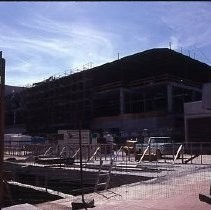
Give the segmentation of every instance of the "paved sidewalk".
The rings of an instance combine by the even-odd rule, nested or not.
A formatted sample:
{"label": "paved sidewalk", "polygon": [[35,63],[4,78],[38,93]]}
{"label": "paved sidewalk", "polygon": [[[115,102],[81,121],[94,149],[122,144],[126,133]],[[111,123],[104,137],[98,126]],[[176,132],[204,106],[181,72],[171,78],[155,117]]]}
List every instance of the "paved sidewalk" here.
{"label": "paved sidewalk", "polygon": [[[151,210],[211,210],[211,205],[206,203],[199,200],[199,193],[209,194],[210,184],[211,178],[211,174],[210,170],[206,170],[205,172],[199,171],[199,173],[193,173],[180,177],[175,177],[166,181],[152,184],[145,184],[141,183],[136,185],[128,185],[126,189],[124,185],[113,189],[112,190],[122,195],[107,199],[101,195],[95,193],[91,193],[84,196],[87,199],[94,198],[95,204],[95,208],[92,209],[95,210]],[[39,204],[35,205],[38,208],[42,210],[66,210],[71,209],[71,203],[73,199],[82,196],[72,197],[67,198]],[[143,195],[142,193],[146,193]]]}
{"label": "paved sidewalk", "polygon": [[[137,210],[190,210],[207,210],[211,209],[211,205],[206,203],[199,200],[199,193],[207,194],[209,193],[209,188],[210,182],[208,181],[202,181],[194,183],[193,183],[187,186],[179,187],[180,194],[177,193],[167,198],[155,198],[157,199],[150,198],[138,200],[112,201],[107,200],[109,201],[106,203],[97,205],[94,209],[97,210],[102,210],[100,209],[108,210],[112,209],[113,210],[130,210],[128,209]],[[200,189],[203,189],[199,192],[198,187],[200,184]]]}
{"label": "paved sidewalk", "polygon": [[[93,210],[147,210],[207,210],[211,209],[211,205],[208,204],[199,200],[199,193],[208,194],[209,192],[209,187],[210,183],[207,179],[206,181],[200,181],[183,186],[178,187],[179,192],[172,193],[169,197],[165,198],[161,195],[159,195],[154,199],[152,194],[152,196],[145,199],[134,199],[122,200],[110,199],[106,200],[102,198],[103,202],[99,202],[100,196],[96,194],[93,198],[97,201],[95,203],[95,207]],[[71,199],[61,199],[59,200],[50,202],[36,205],[38,207],[43,210],[64,210],[71,209]],[[200,190],[198,189],[200,185]]]}

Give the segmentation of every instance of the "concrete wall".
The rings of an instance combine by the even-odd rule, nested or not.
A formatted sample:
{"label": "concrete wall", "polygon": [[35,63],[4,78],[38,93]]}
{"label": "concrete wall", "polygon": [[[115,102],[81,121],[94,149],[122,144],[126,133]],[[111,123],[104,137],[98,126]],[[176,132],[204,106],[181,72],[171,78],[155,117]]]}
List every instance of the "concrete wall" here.
{"label": "concrete wall", "polygon": [[204,109],[202,102],[203,101],[198,101],[194,102],[186,103],[184,105],[184,110],[185,118],[194,118],[211,116],[211,110],[208,110]]}
{"label": "concrete wall", "polygon": [[116,128],[127,132],[133,132],[138,131],[140,132],[144,130],[142,129],[147,129],[152,132],[156,131],[162,135],[166,135],[161,131],[166,131],[172,129],[174,125],[174,121],[172,117],[167,116],[163,115],[159,116],[147,116],[147,117],[141,114],[123,114],[117,116],[111,117],[107,117],[95,118],[92,122],[92,129],[101,129],[108,130],[112,128]]}
{"label": "concrete wall", "polygon": [[203,109],[211,110],[211,83],[207,83],[203,85],[202,100],[202,105]]}
{"label": "concrete wall", "polygon": [[197,101],[195,102],[185,103],[184,106],[184,112],[185,118],[184,116],[185,126],[185,141],[188,142],[198,141],[199,142],[207,141],[211,141],[211,124],[210,126],[211,118],[211,110],[204,109],[202,101]]}

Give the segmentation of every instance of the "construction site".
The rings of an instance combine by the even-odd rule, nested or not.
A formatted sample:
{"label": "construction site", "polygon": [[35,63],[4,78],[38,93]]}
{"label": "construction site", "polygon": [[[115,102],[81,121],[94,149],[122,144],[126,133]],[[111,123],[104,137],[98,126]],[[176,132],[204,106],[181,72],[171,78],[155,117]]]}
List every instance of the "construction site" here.
{"label": "construction site", "polygon": [[[21,93],[20,102],[20,106],[16,111],[16,122],[24,122],[27,132],[31,134],[42,133],[56,133],[60,129],[73,129],[77,128],[80,120],[81,128],[96,131],[108,131],[117,135],[127,137],[139,135],[143,129],[149,129],[152,135],[171,135],[179,141],[184,141],[184,114],[183,107],[185,102],[189,102],[201,100],[202,84],[210,81],[211,75],[209,66],[175,51],[163,48],[165,49],[152,49],[139,53],[90,69],[64,76],[59,78],[51,77],[48,79],[34,84],[29,88],[25,88]],[[13,115],[8,113],[8,122],[13,125]]]}
{"label": "construction site", "polygon": [[[122,200],[145,202],[146,199],[154,200],[158,199],[163,200],[182,194],[187,194],[189,191],[196,194],[194,200],[198,201],[196,207],[206,205],[205,209],[210,205],[200,201],[198,197],[201,192],[209,195],[209,186],[211,169],[210,165],[211,159],[211,145],[207,143],[201,143],[195,144],[187,143],[181,145],[180,149],[169,155],[163,155],[161,159],[146,152],[150,149],[147,148],[138,160],[136,151],[127,153],[124,147],[113,146],[112,150],[108,152],[109,145],[102,144],[94,145],[82,145],[82,157],[80,153],[79,145],[67,145],[63,147],[48,145],[31,145],[17,149],[9,147],[5,147],[4,166],[7,178],[7,187],[5,193],[4,205],[9,206],[14,205],[23,208],[26,204],[35,206],[39,209],[79,209],[73,207],[73,203],[80,201],[82,194],[86,202],[94,199],[94,203],[87,204],[87,208],[105,209],[107,205],[117,203],[117,209]],[[83,183],[81,181],[80,161],[82,160]],[[86,208],[83,205],[82,209]]]}
{"label": "construction site", "polygon": [[[201,202],[210,197],[211,154],[210,129],[206,129],[206,138],[203,130],[197,132],[197,138],[189,132],[198,126],[190,124],[193,115],[198,117],[201,127],[208,121],[200,113],[209,113],[211,106],[203,106],[198,109],[193,109],[193,103],[205,104],[209,102],[205,84],[211,83],[211,67],[208,65],[169,49],[153,49],[122,58],[107,64],[57,78],[53,76],[46,80],[35,83],[19,92],[18,106],[9,106],[9,99],[7,104],[6,115],[7,126],[17,128],[20,122],[25,128],[25,132],[21,134],[4,134],[3,164],[4,174],[4,199],[2,205],[3,209],[8,210],[15,206],[20,209],[77,209],[81,208],[110,209],[130,209],[124,201],[132,202],[131,206],[137,205],[135,209],[146,209],[143,204],[149,204],[149,200],[156,203],[156,198],[163,201],[182,194],[195,200],[196,209],[204,210],[210,208],[209,202]],[[185,206],[183,210],[194,209],[190,206]],[[107,139],[108,135],[112,135],[112,140]],[[43,137],[43,139],[38,138],[31,140],[36,136]],[[125,206],[121,207],[121,201]],[[162,209],[172,209],[167,207]]]}

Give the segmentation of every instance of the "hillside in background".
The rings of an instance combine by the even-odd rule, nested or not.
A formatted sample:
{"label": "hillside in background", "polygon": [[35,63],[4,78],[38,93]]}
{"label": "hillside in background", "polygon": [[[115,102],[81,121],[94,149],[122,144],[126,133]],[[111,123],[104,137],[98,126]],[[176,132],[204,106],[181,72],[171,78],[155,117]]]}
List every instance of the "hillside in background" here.
{"label": "hillside in background", "polygon": [[13,92],[18,93],[24,89],[24,87],[15,86],[5,85],[5,96],[12,94]]}

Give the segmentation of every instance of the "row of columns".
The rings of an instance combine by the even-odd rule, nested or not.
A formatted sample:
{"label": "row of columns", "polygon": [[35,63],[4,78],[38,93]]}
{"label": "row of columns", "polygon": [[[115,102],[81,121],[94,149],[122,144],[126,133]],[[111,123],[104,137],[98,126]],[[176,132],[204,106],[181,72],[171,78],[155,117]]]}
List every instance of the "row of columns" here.
{"label": "row of columns", "polygon": [[[168,113],[172,113],[173,109],[173,91],[174,85],[170,83],[170,84],[167,85],[167,109]],[[128,91],[130,91],[125,88],[121,88],[119,89],[120,93],[120,104],[119,111],[120,109],[120,114],[124,114],[125,112],[125,92]],[[192,94],[192,98],[194,101],[195,91],[201,92],[199,91],[201,90],[194,89]],[[181,88],[185,88],[183,87],[181,86]]]}

